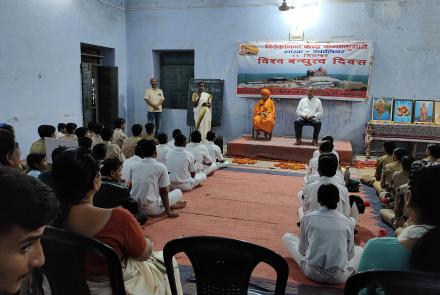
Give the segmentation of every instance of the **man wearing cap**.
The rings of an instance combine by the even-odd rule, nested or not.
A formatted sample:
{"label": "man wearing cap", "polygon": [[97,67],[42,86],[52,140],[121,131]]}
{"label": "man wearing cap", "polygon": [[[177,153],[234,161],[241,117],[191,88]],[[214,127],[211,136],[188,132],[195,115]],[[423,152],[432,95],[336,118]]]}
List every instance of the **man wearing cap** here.
{"label": "man wearing cap", "polygon": [[308,96],[301,99],[299,103],[297,108],[296,113],[298,117],[294,122],[294,124],[296,139],[295,145],[300,145],[301,143],[302,130],[304,125],[310,125],[314,127],[313,138],[312,144],[318,147],[318,137],[321,127],[321,122],[320,120],[323,114],[322,102],[318,98],[314,97],[314,92],[313,88],[309,88],[307,92]]}
{"label": "man wearing cap", "polygon": [[268,135],[272,132],[275,122],[275,106],[274,102],[270,98],[271,93],[269,89],[265,88],[261,90],[261,99],[257,103],[254,109],[254,114],[253,123],[254,129],[256,132],[256,137],[257,139],[261,131],[264,133],[264,138],[268,140]]}

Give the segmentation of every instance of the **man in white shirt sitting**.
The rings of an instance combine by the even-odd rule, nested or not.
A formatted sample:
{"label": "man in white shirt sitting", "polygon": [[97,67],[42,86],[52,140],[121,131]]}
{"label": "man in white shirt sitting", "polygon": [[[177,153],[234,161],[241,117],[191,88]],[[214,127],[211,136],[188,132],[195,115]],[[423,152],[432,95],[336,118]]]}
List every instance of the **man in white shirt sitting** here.
{"label": "man in white shirt sitting", "polygon": [[168,152],[166,159],[166,165],[169,169],[170,173],[171,188],[177,188],[183,191],[190,191],[192,190],[206,180],[207,178],[205,173],[201,172],[196,173],[197,170],[195,165],[195,161],[193,155],[189,152],[185,150],[186,144],[186,137],[182,134],[178,134],[175,138],[175,148]]}
{"label": "man in white shirt sitting", "polygon": [[207,141],[205,144],[208,150],[210,158],[216,165],[216,169],[219,169],[224,168],[230,166],[231,163],[229,161],[225,161],[222,154],[220,147],[215,144],[214,141],[216,137],[216,133],[212,131],[208,131],[206,137]]}
{"label": "man in white shirt sitting", "polygon": [[166,158],[167,154],[172,148],[168,146],[167,142],[168,140],[167,134],[163,133],[162,133],[158,135],[157,139],[159,143],[156,147],[157,152],[157,156],[156,160],[160,162],[165,165],[166,165]]}
{"label": "man in white shirt sitting", "polygon": [[186,201],[181,201],[182,195],[181,190],[177,189],[170,192],[169,193],[170,181],[167,168],[155,159],[156,155],[156,145],[154,141],[150,140],[141,140],[138,146],[143,159],[134,166],[132,170],[132,182],[131,197],[138,201],[139,207],[144,214],[151,215],[157,215],[166,212],[169,218],[177,217],[178,213],[171,211],[174,209],[183,209],[186,205]]}
{"label": "man in white shirt sitting", "polygon": [[173,149],[175,146],[175,139],[178,134],[182,134],[181,130],[179,129],[174,129],[172,133],[172,135],[173,139],[168,142],[167,145],[171,148]]}
{"label": "man in white shirt sitting", "polygon": [[132,177],[132,171],[134,166],[142,160],[142,154],[140,150],[140,142],[145,142],[146,140],[145,139],[141,139],[136,145],[135,150],[135,154],[131,157],[127,159],[123,162],[122,169],[122,177],[128,187],[131,187]]}
{"label": "man in white shirt sitting", "polygon": [[[321,144],[324,141],[330,141],[334,146],[334,138],[331,136],[323,136],[321,140]],[[320,150],[318,149],[316,150],[315,150],[312,157],[314,158],[318,158],[320,154]],[[337,151],[336,151],[333,146],[333,150],[331,152],[335,154],[337,157],[339,162],[339,155]]]}
{"label": "man in white shirt sitting", "polygon": [[323,114],[323,110],[321,101],[318,98],[314,97],[314,92],[313,88],[308,88],[308,97],[302,98],[299,103],[297,108],[296,113],[298,117],[294,122],[295,131],[296,139],[295,145],[301,145],[302,130],[304,125],[310,125],[314,127],[313,138],[312,144],[316,146],[318,145],[318,137],[321,127],[321,122],[320,120]]}
{"label": "man in white shirt sitting", "polygon": [[191,133],[191,142],[186,146],[186,150],[193,154],[195,162],[196,169],[196,173],[201,172],[205,173],[207,176],[211,176],[216,169],[216,166],[211,159],[207,147],[203,144],[201,144],[201,134],[198,130]]}
{"label": "man in white shirt sitting", "polygon": [[[337,211],[351,219],[354,225],[357,223],[358,215],[351,210],[348,190],[345,186],[340,184],[337,178],[335,177],[338,166],[338,162],[336,156],[331,153],[320,155],[318,162],[318,172],[320,176],[319,180],[304,186],[302,206],[298,210],[300,221],[306,212],[320,209],[321,205],[319,204],[317,195],[319,187],[323,184],[331,183],[337,187],[339,191],[339,195],[340,199],[337,206],[336,211]],[[352,215],[353,213],[353,217],[349,217]]]}

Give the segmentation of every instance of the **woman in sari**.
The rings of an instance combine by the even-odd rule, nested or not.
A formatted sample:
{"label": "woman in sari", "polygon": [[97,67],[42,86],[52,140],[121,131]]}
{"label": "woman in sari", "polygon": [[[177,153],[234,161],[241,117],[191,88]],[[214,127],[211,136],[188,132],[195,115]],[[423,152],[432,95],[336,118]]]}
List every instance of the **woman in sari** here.
{"label": "woman in sari", "polygon": [[268,140],[268,135],[272,132],[275,122],[275,106],[274,102],[270,98],[271,93],[269,89],[265,88],[261,90],[261,94],[262,98],[258,101],[255,107],[254,112],[253,125],[256,132],[256,139],[260,135],[260,131],[264,133],[264,138]]}
{"label": "woman in sari", "polygon": [[[121,260],[126,294],[152,294],[156,295],[171,294],[166,274],[161,262],[162,256],[152,251],[152,241],[146,237],[141,227],[130,212],[122,208],[115,208],[107,209],[95,207],[93,203],[94,196],[101,186],[101,178],[98,164],[90,151],[73,148],[62,152],[53,162],[53,180],[56,196],[60,203],[60,214],[55,224],[82,235],[96,239],[112,247]],[[85,272],[91,295],[106,295],[112,293],[109,280],[107,276],[107,265],[100,257],[93,255],[87,255],[85,261]],[[177,282],[180,282],[177,268],[175,272]],[[181,294],[181,287],[178,283],[177,288]]]}
{"label": "woman in sari", "polygon": [[205,86],[204,82],[198,82],[198,91],[192,94],[192,100],[193,106],[195,125],[195,129],[201,133],[202,137],[202,143],[206,143],[206,136],[207,132],[211,130],[211,126],[212,114],[211,112],[212,98],[211,94],[205,92]]}

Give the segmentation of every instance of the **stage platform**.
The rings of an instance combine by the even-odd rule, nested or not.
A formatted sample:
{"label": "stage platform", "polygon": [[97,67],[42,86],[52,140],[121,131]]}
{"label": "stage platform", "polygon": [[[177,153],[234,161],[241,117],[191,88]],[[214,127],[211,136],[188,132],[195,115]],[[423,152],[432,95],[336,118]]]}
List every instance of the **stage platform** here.
{"label": "stage platform", "polygon": [[[311,139],[303,139],[301,146],[294,145],[295,142],[295,138],[283,137],[274,137],[269,141],[260,138],[257,140],[252,139],[251,135],[243,135],[242,137],[231,141],[227,144],[227,155],[231,157],[245,157],[259,159],[282,160],[290,160],[302,162],[308,162],[311,158],[314,151],[319,148],[312,146]],[[349,165],[352,158],[352,146],[350,141],[334,141],[335,148],[339,155],[341,165]]]}

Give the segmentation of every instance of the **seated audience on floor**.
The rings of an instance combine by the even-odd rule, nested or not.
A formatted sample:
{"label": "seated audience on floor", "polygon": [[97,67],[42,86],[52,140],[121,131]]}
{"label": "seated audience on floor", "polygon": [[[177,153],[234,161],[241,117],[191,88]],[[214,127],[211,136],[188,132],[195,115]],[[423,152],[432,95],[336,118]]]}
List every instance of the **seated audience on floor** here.
{"label": "seated audience on floor", "polygon": [[336,209],[340,203],[339,197],[340,193],[339,188],[333,184],[327,183],[319,186],[317,193],[317,200],[322,207],[320,209],[306,213],[301,221],[299,238],[287,232],[283,237],[283,242],[289,252],[306,276],[311,279],[318,282],[336,284],[344,283],[355,270],[362,254],[362,248],[354,245],[354,227],[352,221],[346,216],[340,213]]}
{"label": "seated audience on floor", "polygon": [[8,124],[0,124],[0,129],[6,130],[10,132],[15,136],[15,130],[13,126]]}
{"label": "seated audience on floor", "polygon": [[[334,138],[331,136],[324,136],[321,140],[321,144],[324,141],[330,141],[334,146]],[[312,158],[318,158],[320,154],[320,150],[318,149],[314,151],[313,154]],[[333,148],[333,150],[331,152],[335,154],[337,157],[339,162],[339,155],[337,151]]]}
{"label": "seated audience on floor", "polygon": [[59,139],[68,140],[76,140],[78,139],[75,134],[75,132],[77,128],[77,124],[73,123],[67,123],[66,126],[66,134]]}
{"label": "seated audience on floor", "polygon": [[[380,270],[409,270],[413,268],[413,263],[417,264],[417,269],[420,270],[420,264],[428,264],[432,257],[417,252],[413,252],[413,249],[427,249],[433,246],[424,243],[432,238],[431,234],[435,236],[436,241],[440,240],[438,233],[438,229],[440,224],[440,215],[437,210],[440,206],[440,181],[440,164],[429,162],[415,161],[412,165],[410,173],[409,190],[405,197],[405,211],[409,218],[413,220],[413,224],[406,227],[397,238],[386,237],[382,238],[373,238],[368,241],[358,267],[357,271]],[[421,239],[426,233],[430,233],[426,240]]]}
{"label": "seated audience on floor", "polygon": [[113,129],[104,127],[101,131],[101,137],[103,141],[107,148],[107,151],[106,158],[110,158],[112,157],[117,158],[120,162],[124,162],[125,158],[121,151],[121,150],[117,144],[112,143],[113,133]]}
{"label": "seated audience on floor", "polygon": [[[53,186],[52,171],[49,169],[44,172],[41,172],[38,177],[38,179],[53,189],[55,187]],[[52,161],[58,157],[62,152],[68,149],[67,147],[61,146],[57,148],[56,148],[53,150],[51,155]]]}
{"label": "seated audience on floor", "polygon": [[122,177],[125,182],[127,186],[131,188],[131,184],[132,172],[134,166],[141,161],[143,156],[141,152],[140,147],[143,142],[147,141],[146,139],[142,139],[137,142],[135,149],[135,154],[131,157],[127,159],[123,162],[122,169]]}
{"label": "seated audience on floor", "polygon": [[122,165],[117,158],[111,158],[104,160],[103,165],[100,170],[101,174],[101,186],[94,196],[93,201],[94,206],[102,208],[113,208],[121,206],[131,212],[138,221],[141,224],[145,223],[147,218],[139,210],[137,201],[132,198],[129,191],[123,182],[121,173]]}
{"label": "seated audience on floor", "polygon": [[98,164],[101,169],[103,161],[106,159],[107,155],[107,145],[103,143],[99,143],[93,147],[92,152]]}
{"label": "seated audience on floor", "polygon": [[37,178],[41,173],[47,171],[48,167],[47,159],[45,154],[29,154],[27,157],[26,161],[28,169],[27,171],[27,175]]}
{"label": "seated audience on floor", "polygon": [[157,144],[158,142],[156,138],[155,137],[155,125],[152,123],[146,123],[145,125],[145,129],[146,133],[142,136],[143,139],[152,140]]}
{"label": "seated audience on floor", "polygon": [[59,123],[58,123],[57,127],[56,138],[60,138],[67,134],[66,129],[66,124],[61,122]]}
{"label": "seated audience on floor", "polygon": [[81,138],[86,137],[88,137],[88,128],[86,127],[78,127],[75,131],[74,133],[78,140]]}
{"label": "seated audience on floor", "polygon": [[[166,276],[156,265],[153,260],[149,259],[152,254],[152,241],[147,238],[141,227],[130,212],[122,208],[98,208],[93,205],[93,197],[100,188],[101,182],[98,164],[90,152],[80,149],[68,149],[53,162],[53,177],[56,196],[62,205],[60,212],[55,224],[82,235],[96,239],[112,247],[124,264],[124,283],[128,294],[139,294],[139,289],[144,294],[170,294],[169,285]],[[91,294],[101,294],[101,292],[110,292],[110,282],[103,279],[107,272],[107,266],[100,260],[94,259],[86,261],[85,270]],[[180,282],[178,268],[176,268],[176,282]],[[179,294],[182,294],[180,284],[178,284]]]}
{"label": "seated audience on floor", "polygon": [[231,165],[230,161],[225,161],[222,153],[220,147],[215,144],[214,141],[216,137],[216,133],[212,131],[208,131],[207,133],[205,146],[207,147],[210,158],[216,165],[216,168],[219,169],[227,167]]}
{"label": "seated audience on floor", "polygon": [[174,138],[167,143],[170,148],[174,148],[175,146],[175,139],[178,134],[182,134],[182,131],[179,129],[174,129],[172,133],[172,137]]}
{"label": "seated audience on floor", "polygon": [[185,149],[186,145],[186,137],[181,133],[176,135],[175,140],[175,146],[172,150],[168,152],[166,160],[166,166],[170,173],[170,185],[171,189],[179,189],[183,191],[191,191],[200,184],[207,179],[206,173],[200,172],[196,173],[197,169],[195,165],[195,161],[193,155]]}
{"label": "seated audience on floor", "polygon": [[123,143],[128,137],[125,133],[125,120],[122,118],[116,118],[114,122],[115,129],[114,130],[112,141],[112,143],[117,145],[121,150],[122,148]]}
{"label": "seated audience on floor", "polygon": [[407,156],[403,156],[401,160],[402,166],[402,170],[395,172],[392,177],[390,185],[390,192],[381,193],[380,199],[383,205],[383,209],[380,210],[380,215],[382,219],[385,222],[393,226],[393,220],[396,216],[396,212],[403,210],[403,201],[402,196],[399,192],[399,188],[403,186],[408,184],[409,180],[409,175],[413,159]]}
{"label": "seated audience on floor", "polygon": [[389,141],[385,141],[383,144],[384,155],[378,158],[377,161],[375,172],[375,176],[365,175],[361,177],[361,182],[366,185],[370,186],[374,186],[373,185],[375,181],[380,181],[384,167],[388,164],[392,163],[393,161],[393,153],[396,148],[396,147],[395,143]]}
{"label": "seated audience on floor", "polygon": [[440,145],[438,144],[429,144],[427,147],[426,151],[426,155],[427,157],[423,159],[424,161],[433,162],[440,162]]}
{"label": "seated audience on floor", "polygon": [[101,137],[101,132],[103,128],[103,125],[100,123],[96,123],[95,121],[94,125],[93,134],[91,134],[92,142],[93,140],[92,146],[92,150],[94,146],[98,144],[103,143],[103,141]]}
{"label": "seated audience on floor", "polygon": [[[1,189],[0,198],[0,251],[1,255],[0,272],[0,294],[31,294],[29,285],[33,282],[32,275],[33,271],[43,265],[45,260],[40,240],[46,225],[50,223],[56,215],[57,209],[56,199],[51,189],[39,181],[32,177],[27,176],[17,170],[6,167],[0,167],[0,185]],[[0,146],[4,142],[0,140]]]}
{"label": "seated audience on floor", "polygon": [[91,147],[93,142],[91,138],[87,136],[83,136],[85,137],[78,138],[78,146],[86,149],[91,150]]}
{"label": "seated audience on floor", "polygon": [[321,206],[318,200],[318,190],[321,185],[330,183],[336,186],[339,191],[339,201],[336,210],[340,213],[352,219],[354,226],[357,222],[358,215],[351,217],[352,213],[348,191],[345,186],[340,184],[336,176],[335,177],[338,166],[337,156],[332,153],[328,153],[319,155],[318,168],[318,172],[320,176],[319,180],[306,185],[303,190],[302,201],[302,206],[297,210],[301,221],[304,214],[310,211],[318,210]]}
{"label": "seated audience on floor", "polygon": [[40,138],[31,145],[30,152],[28,153],[37,153],[46,154],[46,151],[44,139],[45,137],[54,138],[55,138],[55,132],[56,130],[54,126],[50,125],[40,125],[38,128],[38,133],[40,137]]}
{"label": "seated audience on floor", "polygon": [[195,162],[196,169],[196,173],[201,172],[206,174],[210,176],[216,169],[216,164],[212,162],[211,158],[210,158],[208,149],[205,145],[201,143],[202,140],[200,132],[196,130],[192,132],[191,137],[191,142],[187,144],[186,149],[188,151],[193,155]]}
{"label": "seated audience on floor", "polygon": [[129,158],[131,157],[135,154],[135,150],[137,143],[141,140],[141,136],[143,128],[142,125],[138,124],[133,124],[131,129],[132,131],[132,136],[131,136],[124,140],[123,144],[122,145],[122,152],[127,160]]}
{"label": "seated audience on floor", "polygon": [[170,181],[167,167],[155,159],[156,155],[156,145],[154,141],[150,140],[144,140],[139,144],[139,148],[142,158],[132,169],[131,176],[132,187],[131,192],[132,197],[137,201],[142,212],[147,215],[158,215],[166,212],[167,216],[172,218],[178,216],[178,212],[173,212],[174,209],[181,209],[186,206],[186,202],[182,200],[182,191],[178,189],[170,191]]}
{"label": "seated audience on floor", "polygon": [[400,148],[396,148],[393,152],[393,162],[390,163],[385,165],[382,171],[382,175],[381,176],[380,181],[376,181],[373,183],[373,187],[377,190],[376,191],[379,195],[384,191],[389,191],[390,187],[391,179],[395,171],[396,172],[402,170],[402,166],[401,161],[402,157],[407,155],[407,151],[404,149]]}
{"label": "seated audience on floor", "polygon": [[168,143],[168,138],[167,134],[163,133],[160,133],[157,137],[158,143],[159,143],[156,148],[157,152],[157,155],[156,160],[160,162],[165,165],[166,165],[166,158],[167,154],[172,148],[168,146],[167,141]]}
{"label": "seated audience on floor", "polygon": [[[319,155],[331,153],[333,152],[334,146],[332,142],[327,140],[320,142],[319,150],[319,154],[317,158],[313,158],[310,160],[306,170],[306,174],[304,178],[305,182],[306,183],[310,183],[309,178],[313,175],[317,174],[317,172]],[[343,180],[343,176],[341,172],[339,176],[337,177],[341,176]],[[339,163],[338,157],[335,155]]]}
{"label": "seated audience on floor", "polygon": [[10,132],[6,130],[0,129],[0,166],[7,166],[18,169],[18,170],[22,170],[21,163],[21,151],[19,147],[18,143],[15,142],[15,136]]}
{"label": "seated audience on floor", "polygon": [[94,129],[95,131],[96,122],[92,121],[89,121],[87,128],[88,126],[88,137],[92,138],[93,139],[95,135]]}

